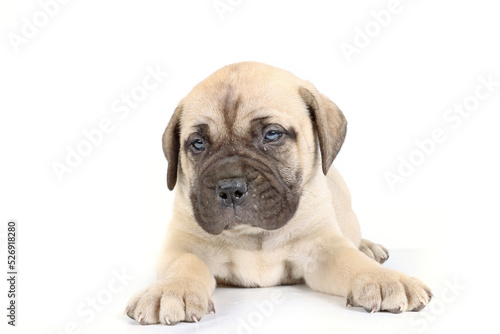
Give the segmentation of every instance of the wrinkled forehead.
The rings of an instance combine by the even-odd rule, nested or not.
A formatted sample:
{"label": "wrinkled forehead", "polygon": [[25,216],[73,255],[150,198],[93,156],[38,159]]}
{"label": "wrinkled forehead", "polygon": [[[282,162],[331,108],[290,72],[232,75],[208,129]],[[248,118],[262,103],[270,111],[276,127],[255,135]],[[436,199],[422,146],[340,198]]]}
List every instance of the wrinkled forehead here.
{"label": "wrinkled forehead", "polygon": [[181,121],[181,135],[184,139],[191,133],[196,132],[202,126],[207,125],[212,136],[216,136],[223,140],[233,135],[247,136],[258,122],[269,124],[278,124],[286,128],[296,124],[301,115],[306,119],[308,115],[306,107],[298,93],[298,87],[288,84],[268,82],[247,82],[243,84],[235,84],[221,82],[210,86],[201,87],[189,95],[183,102],[183,113]]}

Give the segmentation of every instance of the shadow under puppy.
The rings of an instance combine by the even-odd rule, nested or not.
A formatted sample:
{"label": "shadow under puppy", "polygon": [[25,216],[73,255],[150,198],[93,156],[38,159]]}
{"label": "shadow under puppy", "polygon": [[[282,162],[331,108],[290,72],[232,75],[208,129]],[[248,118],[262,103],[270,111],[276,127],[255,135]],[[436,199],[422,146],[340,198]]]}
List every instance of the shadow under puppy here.
{"label": "shadow under puppy", "polygon": [[417,279],[380,265],[389,257],[386,248],[361,238],[359,223],[352,209],[349,191],[341,176],[331,165],[344,141],[347,122],[338,107],[311,84],[286,71],[262,63],[244,62],[223,67],[200,83],[179,103],[163,135],[163,149],[168,162],[167,184],[170,190],[175,189],[174,211],[157,265],[157,281],[135,295],[128,303],[125,314],[143,324],[175,324],[181,321],[198,322],[205,314],[215,311],[211,297],[217,283],[246,287],[267,287],[276,285],[304,283],[314,290],[347,298],[347,305],[364,307],[368,312],[383,311],[398,312],[420,310],[430,301],[432,294],[427,286]]}

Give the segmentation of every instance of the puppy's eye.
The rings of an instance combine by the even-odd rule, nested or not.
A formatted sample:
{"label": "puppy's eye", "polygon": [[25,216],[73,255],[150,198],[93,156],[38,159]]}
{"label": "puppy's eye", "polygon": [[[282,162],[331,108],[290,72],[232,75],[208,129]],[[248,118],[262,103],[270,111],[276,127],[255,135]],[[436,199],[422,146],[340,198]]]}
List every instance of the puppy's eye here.
{"label": "puppy's eye", "polygon": [[193,141],[191,145],[195,150],[199,151],[203,151],[205,148],[205,146],[202,140],[201,139],[197,139]]}
{"label": "puppy's eye", "polygon": [[264,142],[273,142],[277,140],[282,136],[282,132],[275,130],[269,130],[271,131],[267,131],[264,136]]}

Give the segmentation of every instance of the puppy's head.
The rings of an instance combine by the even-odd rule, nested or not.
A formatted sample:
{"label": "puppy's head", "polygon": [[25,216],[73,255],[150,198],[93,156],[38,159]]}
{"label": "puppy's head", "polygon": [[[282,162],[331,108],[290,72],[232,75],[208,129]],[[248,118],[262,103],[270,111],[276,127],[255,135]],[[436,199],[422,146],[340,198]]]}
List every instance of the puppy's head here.
{"label": "puppy's head", "polygon": [[326,174],[345,138],[346,124],[344,116],[334,103],[318,92],[311,84],[296,77],[288,72],[261,63],[247,62],[227,66],[219,70],[195,87],[176,109],[163,135],[163,149],[168,162],[167,184],[170,190],[177,184],[189,198],[197,222],[207,233],[220,234],[225,230],[248,226],[271,230],[281,228],[292,218],[298,207],[303,187],[321,172]]}

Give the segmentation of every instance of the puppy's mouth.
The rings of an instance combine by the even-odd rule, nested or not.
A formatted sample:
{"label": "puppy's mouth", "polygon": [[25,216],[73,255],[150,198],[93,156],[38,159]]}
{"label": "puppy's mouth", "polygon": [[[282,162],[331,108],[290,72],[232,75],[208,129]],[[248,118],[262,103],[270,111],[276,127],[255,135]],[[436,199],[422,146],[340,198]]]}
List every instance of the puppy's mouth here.
{"label": "puppy's mouth", "polygon": [[248,217],[248,212],[243,209],[238,207],[232,208],[227,208],[223,214],[220,220],[227,222],[223,230],[234,230],[243,227],[243,226],[259,228],[258,224],[252,223],[251,217]]}
{"label": "puppy's mouth", "polygon": [[227,221],[226,226],[225,224],[224,230],[234,230],[242,227],[243,226],[247,226],[249,225],[244,223],[246,222],[240,217],[238,217],[237,210],[238,209],[234,209],[234,213],[233,214],[229,213],[226,215],[229,217],[224,217],[223,220]]}

